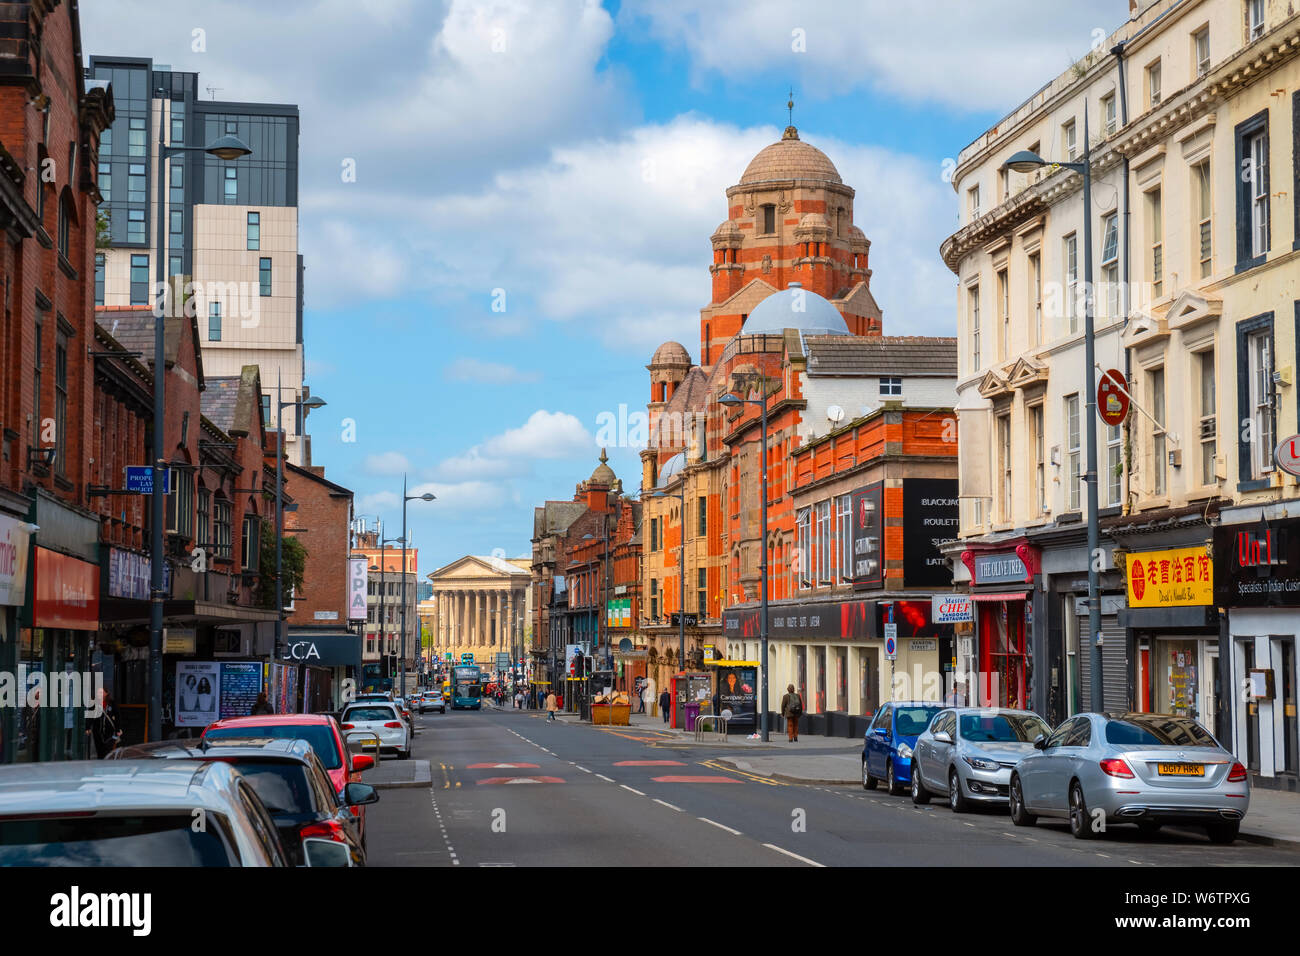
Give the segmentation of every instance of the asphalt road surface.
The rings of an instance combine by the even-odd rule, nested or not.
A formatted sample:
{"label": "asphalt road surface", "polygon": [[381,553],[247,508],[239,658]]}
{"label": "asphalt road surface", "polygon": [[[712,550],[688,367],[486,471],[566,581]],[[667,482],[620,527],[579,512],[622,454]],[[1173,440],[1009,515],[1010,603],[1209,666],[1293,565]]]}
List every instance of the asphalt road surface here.
{"label": "asphalt road surface", "polygon": [[431,763],[433,782],[430,788],[385,789],[368,816],[370,866],[787,866],[938,865],[1095,866],[1296,866],[1300,852],[1242,843],[1214,847],[1197,831],[1164,830],[1149,837],[1119,826],[1097,841],[1075,841],[1062,822],[1041,822],[1035,828],[1014,828],[1004,811],[984,810],[956,816],[941,803],[915,808],[909,799],[850,787],[791,785],[721,768],[712,759],[736,751],[677,745],[646,730],[551,723],[533,712],[483,710],[425,714],[414,755]]}

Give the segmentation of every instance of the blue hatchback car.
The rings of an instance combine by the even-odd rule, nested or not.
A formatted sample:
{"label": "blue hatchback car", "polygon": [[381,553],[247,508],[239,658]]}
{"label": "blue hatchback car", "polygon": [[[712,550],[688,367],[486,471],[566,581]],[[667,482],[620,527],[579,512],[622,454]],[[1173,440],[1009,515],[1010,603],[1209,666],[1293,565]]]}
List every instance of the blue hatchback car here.
{"label": "blue hatchback car", "polygon": [[910,785],[912,754],[918,737],[928,726],[933,717],[945,708],[938,702],[896,701],[883,704],[879,707],[865,735],[862,759],[862,779],[864,789],[874,790],[880,781],[885,781],[889,794],[902,795]]}

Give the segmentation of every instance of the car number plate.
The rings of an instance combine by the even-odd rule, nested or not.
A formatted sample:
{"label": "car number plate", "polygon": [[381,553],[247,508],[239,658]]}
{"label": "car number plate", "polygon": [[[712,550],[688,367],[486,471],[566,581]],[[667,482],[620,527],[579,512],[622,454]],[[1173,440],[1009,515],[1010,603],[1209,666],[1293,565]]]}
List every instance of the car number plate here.
{"label": "car number plate", "polygon": [[1159,763],[1157,768],[1160,776],[1191,776],[1204,777],[1204,764],[1170,763]]}

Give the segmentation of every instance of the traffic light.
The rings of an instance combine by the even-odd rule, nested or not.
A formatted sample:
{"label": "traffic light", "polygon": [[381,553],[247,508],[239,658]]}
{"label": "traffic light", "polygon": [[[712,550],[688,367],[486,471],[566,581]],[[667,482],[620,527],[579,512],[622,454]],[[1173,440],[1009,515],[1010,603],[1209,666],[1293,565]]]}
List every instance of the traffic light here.
{"label": "traffic light", "polygon": [[593,665],[593,658],[589,657],[583,657],[584,665],[584,672],[585,676],[590,677],[592,673]]}

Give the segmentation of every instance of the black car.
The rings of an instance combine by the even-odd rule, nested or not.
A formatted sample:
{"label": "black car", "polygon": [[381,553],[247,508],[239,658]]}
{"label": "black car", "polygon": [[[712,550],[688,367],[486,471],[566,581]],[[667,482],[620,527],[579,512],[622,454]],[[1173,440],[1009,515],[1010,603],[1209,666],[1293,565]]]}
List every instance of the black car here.
{"label": "black car", "polygon": [[187,759],[230,763],[251,786],[272,816],[291,866],[305,865],[303,842],[310,839],[333,841],[347,847],[350,866],[365,866],[365,853],[350,806],[368,805],[380,799],[376,789],[365,783],[347,783],[341,803],[328,775],[309,742],[301,739],[244,738],[225,741],[218,739],[195,744],[184,741],[165,741],[120,748],[109,754],[112,759]]}

